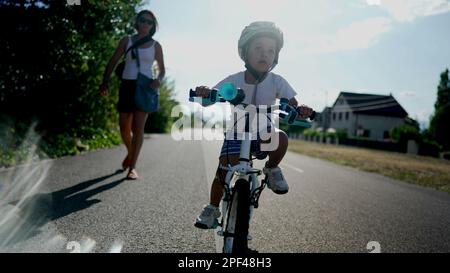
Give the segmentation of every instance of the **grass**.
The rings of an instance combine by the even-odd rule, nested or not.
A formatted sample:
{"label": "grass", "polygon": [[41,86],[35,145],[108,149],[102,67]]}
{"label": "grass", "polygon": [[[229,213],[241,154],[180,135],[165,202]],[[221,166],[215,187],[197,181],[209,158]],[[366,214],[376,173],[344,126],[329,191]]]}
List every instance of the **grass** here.
{"label": "grass", "polygon": [[450,193],[450,161],[442,159],[397,153],[350,147],[345,146],[329,145],[303,141],[299,140],[289,140],[289,150],[309,156],[327,160],[342,165],[354,167],[364,171],[378,173],[392,178],[427,187],[431,187],[444,192]]}

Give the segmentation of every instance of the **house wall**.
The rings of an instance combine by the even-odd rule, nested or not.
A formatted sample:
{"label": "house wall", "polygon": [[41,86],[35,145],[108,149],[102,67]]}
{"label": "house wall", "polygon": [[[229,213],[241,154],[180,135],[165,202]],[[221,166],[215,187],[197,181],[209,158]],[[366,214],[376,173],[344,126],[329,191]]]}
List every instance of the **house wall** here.
{"label": "house wall", "polygon": [[385,139],[385,132],[390,133],[391,129],[397,126],[405,124],[404,118],[403,118],[357,114],[353,113],[350,107],[346,101],[342,96],[339,96],[334,105],[330,110],[330,121],[329,128],[340,129],[346,129],[348,137],[352,137],[363,136],[368,138],[368,139],[381,141]]}
{"label": "house wall", "polygon": [[346,101],[344,100],[339,101],[340,97],[339,97],[335,105],[331,110],[330,117],[330,128],[339,129],[346,129],[349,137],[354,137],[355,131],[355,115],[352,113],[350,108]]}
{"label": "house wall", "polygon": [[312,128],[321,128],[325,130],[329,128],[330,128],[330,109],[325,109],[313,122]]}
{"label": "house wall", "polygon": [[404,118],[391,117],[377,116],[365,115],[359,114],[355,116],[355,126],[361,125],[364,130],[370,130],[370,134],[369,139],[378,140],[383,140],[385,131],[390,132],[391,129],[397,126],[405,124]]}
{"label": "house wall", "polygon": [[[340,120],[336,119],[336,120],[331,119],[331,123],[330,127],[337,129],[346,129],[347,131],[348,137],[357,137],[359,125],[362,130],[368,130],[369,136],[365,135],[368,139],[377,140],[381,141],[385,139],[385,131],[390,132],[392,128],[404,124],[404,118],[389,117],[379,116],[373,116],[369,115],[355,114],[350,112],[348,120],[344,118]],[[363,131],[361,131],[359,136],[362,136]]]}

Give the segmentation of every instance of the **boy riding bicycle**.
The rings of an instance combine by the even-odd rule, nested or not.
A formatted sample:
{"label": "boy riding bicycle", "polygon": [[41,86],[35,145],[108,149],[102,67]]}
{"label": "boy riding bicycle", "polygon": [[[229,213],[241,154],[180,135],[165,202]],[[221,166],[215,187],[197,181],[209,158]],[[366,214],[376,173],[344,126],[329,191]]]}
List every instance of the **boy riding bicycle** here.
{"label": "boy riding bicycle", "polygon": [[[272,22],[259,21],[252,23],[243,29],[238,44],[239,57],[245,62],[246,70],[229,76],[217,84],[213,89],[220,89],[223,84],[231,83],[243,90],[245,94],[244,104],[269,107],[275,104],[275,100],[281,98],[289,98],[289,105],[297,107],[298,103],[295,97],[296,93],[286,80],[280,76],[271,72],[278,62],[279,53],[283,45],[283,32]],[[206,229],[215,228],[220,216],[219,204],[223,195],[223,188],[226,172],[219,166],[237,165],[239,160],[241,140],[226,138],[222,147],[215,179],[212,184],[209,204],[205,206],[195,223],[195,227]],[[267,177],[268,187],[277,194],[286,194],[289,188],[281,170],[278,166],[287,151],[288,137],[283,131],[276,129],[271,131],[271,138],[278,139],[278,145],[271,151],[262,151],[261,146],[261,139],[252,140],[252,155],[261,160],[268,156],[269,160],[265,164],[263,172]],[[308,118],[314,110],[303,105],[297,108],[300,119]],[[197,96],[207,97],[211,89],[205,86],[196,87]]]}

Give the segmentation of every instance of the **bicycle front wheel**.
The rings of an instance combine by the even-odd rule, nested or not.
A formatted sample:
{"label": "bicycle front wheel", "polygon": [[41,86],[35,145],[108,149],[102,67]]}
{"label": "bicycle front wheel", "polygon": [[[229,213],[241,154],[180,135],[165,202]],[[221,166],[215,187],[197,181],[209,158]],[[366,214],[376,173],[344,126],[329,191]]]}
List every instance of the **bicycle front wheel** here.
{"label": "bicycle front wheel", "polygon": [[229,252],[230,249],[232,254],[245,254],[248,250],[248,236],[250,213],[250,186],[248,181],[244,179],[237,180],[233,189],[232,203],[228,212],[228,218],[226,230],[227,236],[224,237],[224,252]]}

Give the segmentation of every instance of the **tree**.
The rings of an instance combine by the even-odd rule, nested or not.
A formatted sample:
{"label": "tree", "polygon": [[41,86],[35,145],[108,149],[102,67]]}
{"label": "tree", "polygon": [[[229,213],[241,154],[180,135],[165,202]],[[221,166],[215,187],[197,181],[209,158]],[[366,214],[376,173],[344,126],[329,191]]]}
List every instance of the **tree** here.
{"label": "tree", "polygon": [[34,1],[0,1],[0,23],[5,26],[0,46],[2,57],[0,72],[3,76],[0,81],[1,93],[0,107],[2,114],[9,114],[25,121],[33,117],[38,119],[42,130],[54,133],[73,131],[79,132],[88,127],[109,129],[114,115],[114,103],[117,99],[116,94],[106,99],[99,98],[97,90],[105,66],[120,38],[128,32],[132,31],[132,21],[136,13],[135,10],[141,0],[125,1],[82,1],[80,5],[69,6],[65,1],[50,0]]}
{"label": "tree", "polygon": [[438,87],[437,98],[435,105],[435,111],[431,119],[429,131],[430,133],[437,142],[442,145],[444,150],[450,150],[450,129],[448,125],[448,121],[450,120],[450,91],[449,70],[447,69],[439,75],[441,79]]}

